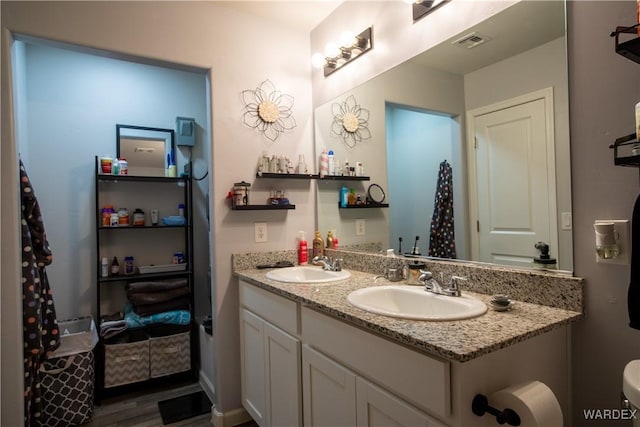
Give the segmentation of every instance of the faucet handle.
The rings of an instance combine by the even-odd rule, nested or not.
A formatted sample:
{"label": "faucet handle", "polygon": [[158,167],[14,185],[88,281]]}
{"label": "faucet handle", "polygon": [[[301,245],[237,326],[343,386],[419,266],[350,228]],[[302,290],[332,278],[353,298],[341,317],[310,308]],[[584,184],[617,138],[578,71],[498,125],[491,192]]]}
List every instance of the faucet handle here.
{"label": "faucet handle", "polygon": [[332,263],[333,267],[333,271],[341,271],[342,269],[341,265],[343,260],[342,258],[335,258],[337,259],[333,259]]}
{"label": "faucet handle", "polygon": [[468,280],[464,277],[458,276],[453,275],[455,276],[451,276],[450,280],[448,285],[449,289],[455,290],[459,290],[459,282],[463,282]]}

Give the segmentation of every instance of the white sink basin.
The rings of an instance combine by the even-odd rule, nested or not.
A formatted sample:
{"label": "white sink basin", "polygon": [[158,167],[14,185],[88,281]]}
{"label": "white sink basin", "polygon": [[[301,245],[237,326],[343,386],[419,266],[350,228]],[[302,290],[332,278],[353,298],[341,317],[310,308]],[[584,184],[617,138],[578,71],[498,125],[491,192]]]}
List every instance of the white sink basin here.
{"label": "white sink basin", "polygon": [[457,297],[438,295],[425,291],[423,287],[418,287],[406,286],[377,286],[360,289],[351,293],[347,297],[349,303],[363,310],[377,314],[406,319],[440,321],[466,319],[483,315],[487,310],[487,306],[481,301],[467,295]]}
{"label": "white sink basin", "polygon": [[312,266],[297,266],[295,267],[289,267],[272,270],[266,274],[266,278],[282,282],[293,283],[313,283],[315,284],[333,282],[350,278],[351,274],[348,270],[334,271],[330,271],[324,270],[320,267]]}

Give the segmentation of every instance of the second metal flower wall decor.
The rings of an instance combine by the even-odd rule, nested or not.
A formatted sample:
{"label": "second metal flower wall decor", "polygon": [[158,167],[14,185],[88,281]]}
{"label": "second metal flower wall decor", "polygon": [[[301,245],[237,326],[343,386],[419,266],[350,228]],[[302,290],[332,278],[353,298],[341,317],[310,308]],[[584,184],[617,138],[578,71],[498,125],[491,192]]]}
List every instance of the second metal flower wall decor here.
{"label": "second metal flower wall decor", "polygon": [[371,134],[368,128],[369,110],[361,108],[352,94],[344,102],[332,104],[333,121],[331,129],[331,134],[342,139],[346,146],[350,148],[354,148],[358,142],[371,138]]}
{"label": "second metal flower wall decor", "polygon": [[266,138],[273,142],[283,133],[287,132],[296,127],[296,122],[292,114],[292,108],[294,104],[294,98],[290,95],[284,94],[277,90],[271,81],[267,79],[260,84],[255,90],[246,90],[242,91],[242,100],[244,105],[243,114],[243,123],[248,126],[254,128],[263,133]]}

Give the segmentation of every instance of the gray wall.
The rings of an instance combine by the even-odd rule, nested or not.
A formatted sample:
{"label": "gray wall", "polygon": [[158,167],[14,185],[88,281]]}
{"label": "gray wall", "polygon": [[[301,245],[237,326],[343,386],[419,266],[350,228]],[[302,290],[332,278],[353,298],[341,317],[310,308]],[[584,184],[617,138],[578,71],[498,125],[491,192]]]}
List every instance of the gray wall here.
{"label": "gray wall", "polygon": [[621,425],[620,421],[584,421],[583,410],[592,409],[619,408],[623,368],[629,360],[640,358],[640,331],[628,328],[626,297],[630,270],[629,266],[605,265],[595,263],[593,224],[595,219],[631,219],[634,201],[640,192],[637,168],[614,167],[612,153],[608,147],[616,138],[634,132],[634,106],[640,99],[640,65],[614,53],[614,40],[608,35],[617,26],[632,25],[635,21],[636,2],[618,2],[571,1],[568,6],[569,18],[569,39],[571,146],[575,274],[586,279],[586,318],[575,325],[573,336],[573,371],[574,425],[613,426]]}

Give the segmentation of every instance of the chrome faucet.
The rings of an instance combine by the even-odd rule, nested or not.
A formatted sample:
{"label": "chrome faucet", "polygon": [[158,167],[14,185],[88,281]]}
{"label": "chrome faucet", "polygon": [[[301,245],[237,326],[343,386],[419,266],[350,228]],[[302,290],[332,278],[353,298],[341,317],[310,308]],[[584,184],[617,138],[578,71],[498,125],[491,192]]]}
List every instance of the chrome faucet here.
{"label": "chrome faucet", "polygon": [[325,256],[317,256],[312,259],[312,264],[317,265],[322,265],[322,270],[333,271],[342,271],[341,265],[342,259],[340,258],[333,259]]}
{"label": "chrome faucet", "polygon": [[[425,287],[425,291],[440,295],[453,296],[460,296],[461,293],[458,282],[467,280],[466,278],[458,276],[452,276],[446,286],[443,286],[434,278],[432,273],[424,270],[420,270],[420,275],[417,280],[421,283],[424,283]],[[440,273],[441,281],[444,282],[444,274]]]}

